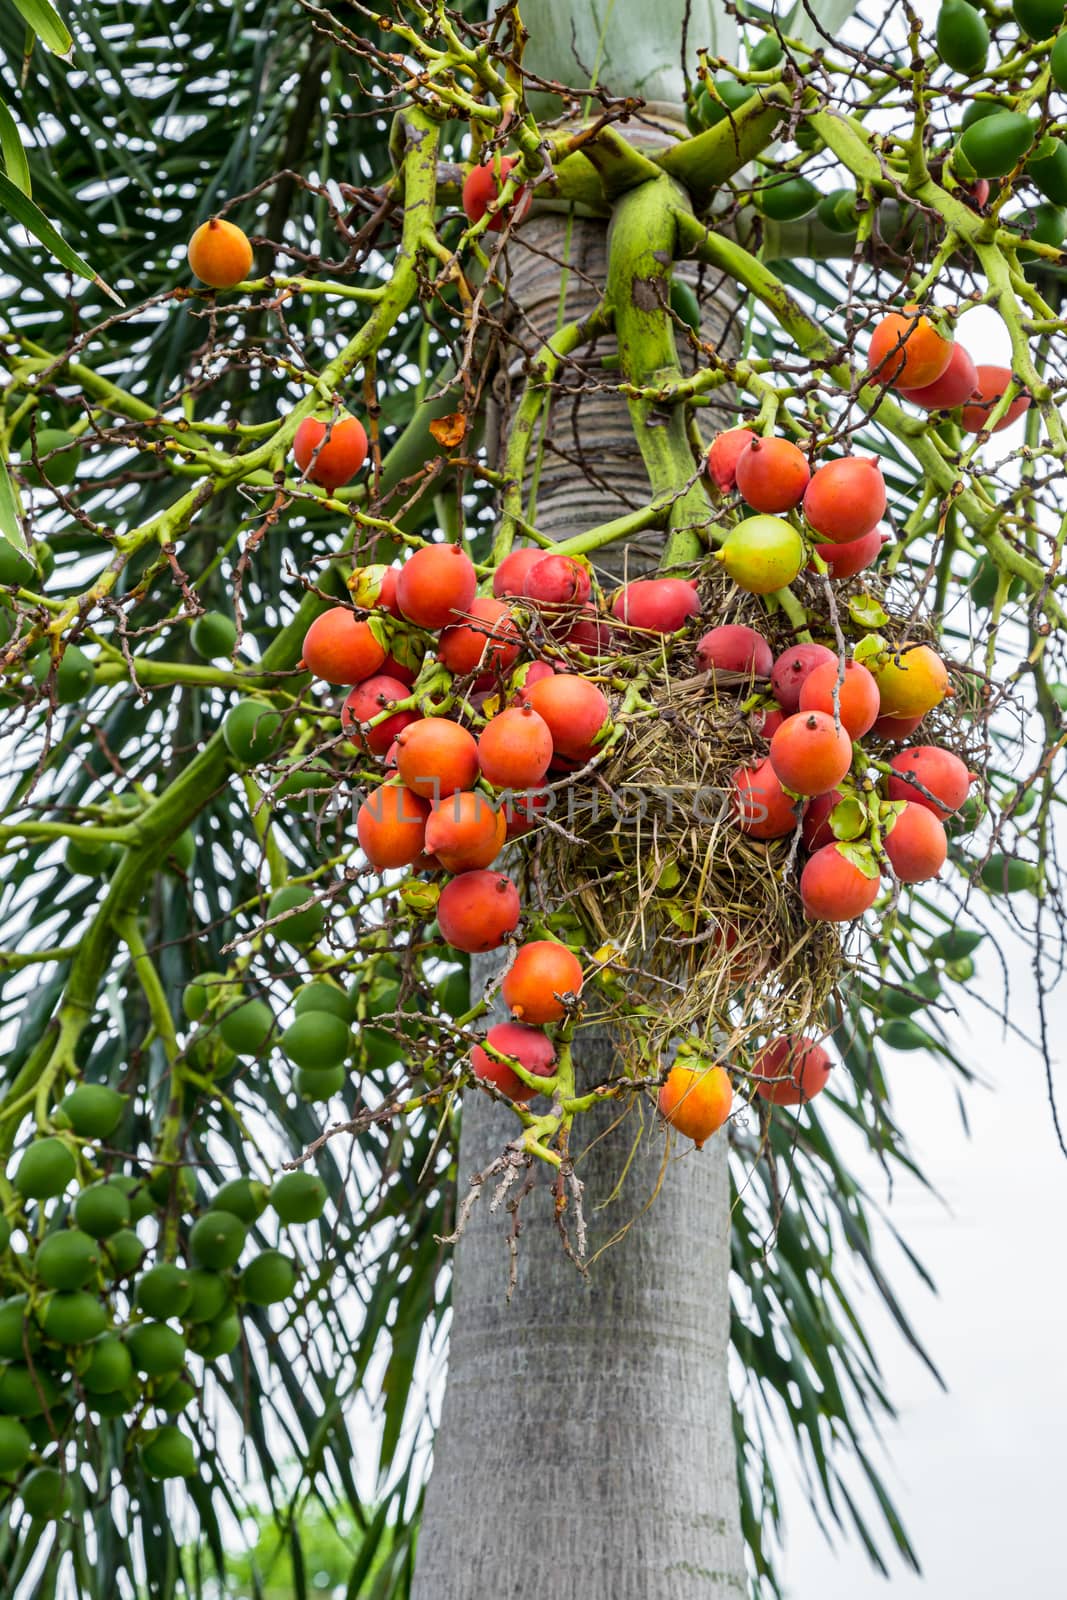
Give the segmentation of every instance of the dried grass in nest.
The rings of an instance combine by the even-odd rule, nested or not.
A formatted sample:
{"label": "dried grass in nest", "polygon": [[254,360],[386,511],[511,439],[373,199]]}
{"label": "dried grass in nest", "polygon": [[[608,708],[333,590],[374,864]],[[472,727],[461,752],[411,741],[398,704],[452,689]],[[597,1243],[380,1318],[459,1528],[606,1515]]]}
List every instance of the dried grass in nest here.
{"label": "dried grass in nest", "polygon": [[[563,826],[542,830],[536,852],[537,894],[550,904],[570,906],[586,925],[592,947],[610,946],[619,983],[605,985],[605,1018],[622,1033],[626,1070],[652,1074],[679,1039],[695,1035],[720,1059],[734,1059],[775,1033],[822,1033],[828,1001],[846,965],[841,928],[806,921],[797,883],[804,857],[794,836],[762,843],[739,830],[730,805],[732,772],[765,758],[769,746],[739,709],[753,690],[752,681],[725,674],[693,674],[692,646],[676,647],[670,661],[659,646],[646,650],[656,712],[633,719],[603,769],[563,790],[554,818]],[[721,580],[717,570],[702,581],[703,617],[751,625],[767,637],[776,655],[796,641],[784,615],[768,616],[762,603]],[[973,759],[982,729],[974,723],[978,689],[967,687],[924,724],[923,737]],[[823,584],[802,581],[813,636],[834,645],[835,631]],[[935,633],[913,617],[886,625],[889,640],[934,640]],[[847,601],[853,588],[870,593],[880,586],[836,584],[835,601],[848,634]],[[867,738],[865,747],[873,758],[888,759],[900,744]]]}
{"label": "dried grass in nest", "polygon": [[[739,711],[744,686],[702,676],[673,682],[666,674],[654,693],[659,713],[633,721],[601,774],[570,789],[563,831],[545,830],[537,854],[538,878],[551,901],[568,904],[581,915],[594,946],[610,945],[626,996],[616,1006],[623,1029],[630,1035],[627,1065],[631,1070],[655,1070],[673,1041],[693,1034],[719,1054],[730,1055],[754,1035],[817,1028],[842,965],[837,930],[805,921],[796,890],[792,839],[759,842],[739,831],[730,809],[731,773],[767,752]],[[647,1009],[636,1018],[624,1015],[637,1004]]]}

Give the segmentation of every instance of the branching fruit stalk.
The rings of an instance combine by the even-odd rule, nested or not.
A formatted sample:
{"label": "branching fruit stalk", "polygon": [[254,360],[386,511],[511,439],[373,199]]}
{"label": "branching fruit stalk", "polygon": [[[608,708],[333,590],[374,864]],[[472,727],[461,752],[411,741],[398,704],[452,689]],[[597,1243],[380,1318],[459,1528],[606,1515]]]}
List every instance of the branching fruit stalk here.
{"label": "branching fruit stalk", "polygon": [[[676,182],[664,174],[624,194],[615,204],[609,235],[608,301],[613,313],[622,376],[635,389],[673,385],[683,380],[668,303],[671,274],[678,249],[677,215],[689,209],[688,197]],[[626,403],[654,496],[673,496],[660,571],[675,572],[698,559],[704,548],[703,532],[710,520],[710,508],[690,447],[684,406],[671,406],[665,413],[640,396],[629,396]]]}

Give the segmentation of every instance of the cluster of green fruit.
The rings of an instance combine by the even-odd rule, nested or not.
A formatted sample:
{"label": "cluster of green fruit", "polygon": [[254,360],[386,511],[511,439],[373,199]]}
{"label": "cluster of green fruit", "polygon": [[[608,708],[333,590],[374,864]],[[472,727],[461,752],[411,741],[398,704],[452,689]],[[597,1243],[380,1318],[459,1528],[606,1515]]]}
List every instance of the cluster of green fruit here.
{"label": "cluster of green fruit", "polygon": [[[1036,242],[1059,248],[1067,235],[1067,145],[1055,135],[1038,136],[1038,126],[1028,115],[1013,109],[1010,100],[990,97],[970,100],[951,153],[956,178],[983,203],[986,194],[979,186],[1011,175],[1025,158],[1025,174],[1045,198],[1034,207],[1007,220]],[[856,189],[847,186],[824,194],[802,172],[768,173],[753,190],[754,204],[765,217],[781,223],[797,221],[813,213],[828,230],[844,235],[855,234],[859,220]],[[951,70],[973,80],[985,71],[991,42],[985,14],[967,0],[944,0],[936,25],[937,54]],[[739,113],[759,92],[759,86],[725,72],[712,76],[704,70],[687,99],[686,121],[695,135]],[[1052,83],[1067,93],[1067,32],[1063,0],[1013,0],[1013,17],[1027,40],[1039,43],[1053,39],[1047,60]],[[749,53],[749,72],[767,72],[779,65],[784,53],[776,36],[767,33]],[[815,148],[820,143],[812,128],[802,120],[796,131],[796,142],[803,151]]]}
{"label": "cluster of green fruit", "polygon": [[[971,99],[962,119],[960,133],[950,156],[956,177],[967,186],[984,185],[1013,175],[1022,162],[1024,175],[1043,198],[1036,204],[1004,220],[1036,242],[1059,250],[1067,236],[1067,146],[1056,134],[1041,134],[1038,123],[1007,100],[993,96]],[[985,16],[967,0],[943,0],[936,31],[938,52],[948,68],[971,79],[985,71],[991,39]],[[1014,0],[1013,13],[1020,30],[1032,41],[1043,42],[1056,35],[1047,59],[1052,82],[1062,91],[1067,91],[1067,33],[1063,0]],[[1038,71],[1041,63],[1034,61],[1030,71]]]}
{"label": "cluster of green fruit", "polygon": [[[241,1309],[274,1305],[293,1295],[298,1275],[292,1252],[263,1247],[238,1267],[251,1231],[270,1205],[280,1225],[305,1224],[321,1216],[327,1197],[322,1181],[310,1172],[284,1174],[271,1188],[245,1177],[226,1183],[202,1206],[188,1168],[161,1164],[151,1174],[97,1173],[90,1165],[86,1145],[115,1135],[126,1109],[126,1097],[105,1085],[81,1084],[67,1093],[52,1118],[53,1132],[39,1135],[22,1150],[9,1177],[13,1202],[0,1224],[0,1431],[0,1479],[34,1517],[60,1517],[71,1505],[73,1486],[65,1467],[65,1441],[84,1432],[86,1416],[131,1418],[131,1432],[146,1471],[154,1477],[186,1476],[197,1470],[192,1440],[174,1423],[162,1420],[181,1413],[195,1398],[193,1358],[208,1364],[232,1353],[242,1338]],[[154,1216],[160,1225],[152,1266],[138,1226]],[[28,1242],[16,1249],[12,1218]],[[184,1227],[172,1226],[165,1214],[189,1219]],[[68,1191],[84,1178],[72,1201]]]}
{"label": "cluster of green fruit", "polygon": [[[246,990],[238,980],[220,973],[204,973],[185,988],[182,1004],[187,1019],[202,1025],[189,1050],[195,1062],[199,1050],[215,1050],[215,1073],[227,1071],[237,1056],[258,1058],[275,1042],[296,1069],[293,1085],[302,1098],[313,1101],[327,1100],[344,1086],[345,1064],[353,1050],[354,997],[332,982],[317,979],[300,990],[295,997],[293,1022],[278,1035],[275,1016],[267,1001]],[[268,918],[283,917],[277,931],[294,944],[312,943],[324,929],[324,910],[296,885],[277,890],[267,906]]]}
{"label": "cluster of green fruit", "polygon": [[[748,102],[757,92],[755,85],[742,83],[729,74],[710,75],[702,66],[697,80],[690,88],[686,103],[686,123],[691,133],[696,134],[718,125]],[[784,55],[783,47],[775,35],[767,34],[748,50],[748,68],[750,72],[767,72],[779,65]]]}
{"label": "cluster of green fruit", "polygon": [[[280,1032],[269,1002],[246,989],[238,977],[205,972],[185,987],[182,1004],[187,1019],[199,1025],[187,1046],[190,1062],[218,1077],[232,1069],[237,1057],[260,1058],[276,1045],[294,1068],[293,1089],[304,1100],[323,1103],[344,1088],[350,1063],[362,1071],[386,1070],[404,1054],[396,1033],[416,1035],[425,1028],[425,1003],[410,999],[401,1006],[401,973],[390,960],[371,955],[362,963],[359,982],[349,992],[331,980],[317,978],[299,989],[294,998],[294,1020]],[[289,897],[305,892],[289,885],[271,897],[267,918],[291,912],[276,929],[295,942],[310,943],[322,929],[322,907],[303,907]],[[460,1015],[469,1005],[466,973],[461,971],[429,984],[429,990],[447,1015]],[[410,1009],[411,1021],[377,1023]]]}
{"label": "cluster of green fruit", "polygon": [[[991,39],[985,15],[968,0],[944,0],[939,13],[936,28],[937,49],[942,61],[953,71],[970,78],[983,74],[987,65]],[[1064,0],[1013,0],[1012,11],[1020,30],[1032,41],[1042,42],[1056,36],[1050,62],[1052,77],[1060,89],[1067,89],[1067,34],[1061,33],[1065,19]]]}

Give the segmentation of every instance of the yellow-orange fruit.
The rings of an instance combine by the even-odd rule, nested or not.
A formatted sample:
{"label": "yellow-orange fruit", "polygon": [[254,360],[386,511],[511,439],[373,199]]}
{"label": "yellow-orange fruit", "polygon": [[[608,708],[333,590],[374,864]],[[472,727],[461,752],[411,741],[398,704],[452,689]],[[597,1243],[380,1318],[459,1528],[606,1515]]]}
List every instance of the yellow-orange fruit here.
{"label": "yellow-orange fruit", "polygon": [[884,657],[871,660],[870,668],[877,682],[880,698],[880,717],[903,719],[922,716],[941,703],[951,689],[947,666],[937,653],[926,644],[911,644],[904,642]]}
{"label": "yellow-orange fruit", "polygon": [[567,1012],[563,997],[578,996],[582,988],[582,969],[578,958],[566,947],[551,940],[540,940],[521,945],[514,962],[503,981],[502,996],[511,1011],[525,1023],[546,1024],[561,1020]]}
{"label": "yellow-orange fruit", "polygon": [[477,746],[473,734],[446,718],[428,717],[404,727],[397,735],[397,765],[401,779],[416,794],[435,802],[462,790],[472,789],[479,772]]}
{"label": "yellow-orange fruit", "polygon": [[390,782],[379,786],[363,803],[357,817],[357,834],[361,847],[371,863],[379,869],[409,866],[422,853],[427,818],[430,810],[428,803],[401,784]]}
{"label": "yellow-orange fruit", "polygon": [[671,1126],[693,1140],[697,1149],[726,1122],[732,1108],[733,1090],[729,1074],[720,1066],[693,1068],[674,1065],[659,1092],[658,1103],[660,1113]]}
{"label": "yellow-orange fruit", "polygon": [[219,218],[213,218],[196,229],[188,245],[188,261],[193,274],[210,287],[223,289],[233,287],[248,277],[253,261],[252,247],[245,233],[236,225]]}
{"label": "yellow-orange fruit", "polygon": [[353,686],[376,674],[385,662],[387,652],[375,637],[369,625],[344,606],[335,606],[316,618],[305,635],[302,648],[303,664],[316,676],[332,684]]}
{"label": "yellow-orange fruit", "polygon": [[953,343],[942,335],[928,317],[919,313],[918,306],[907,306],[903,313],[889,313],[879,321],[870,340],[867,367],[874,382],[902,389],[918,389],[934,383],[945,371],[952,357]]}
{"label": "yellow-orange fruit", "polygon": [[846,728],[836,725],[832,716],[820,711],[801,711],[786,719],[771,738],[769,761],[784,787],[802,795],[824,794],[837,786],[849,770],[852,759],[852,743]]}
{"label": "yellow-orange fruit", "polygon": [[496,810],[487,796],[478,791],[456,791],[433,806],[427,823],[425,845],[427,852],[435,856],[447,871],[458,873],[489,867],[506,839],[506,821],[502,812]]}

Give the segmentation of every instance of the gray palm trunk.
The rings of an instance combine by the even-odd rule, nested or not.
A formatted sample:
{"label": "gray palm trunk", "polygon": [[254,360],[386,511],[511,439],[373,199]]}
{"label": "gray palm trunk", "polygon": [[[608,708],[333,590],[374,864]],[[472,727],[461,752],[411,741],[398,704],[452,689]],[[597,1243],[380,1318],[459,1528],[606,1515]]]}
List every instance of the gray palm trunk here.
{"label": "gray palm trunk", "polygon": [[[556,1223],[550,1172],[538,1172],[518,1211],[517,1280],[507,1300],[515,1186],[495,1213],[490,1179],[456,1249],[448,1377],[421,1531],[413,1593],[416,1600],[519,1597],[528,1600],[734,1600],[746,1590],[728,1376],[729,1298],[729,1191],[725,1137],[664,1164],[665,1139],[648,1117],[607,1108],[581,1118],[576,1133],[586,1148],[577,1161],[589,1230],[587,1279],[567,1259]],[[648,484],[625,405],[600,391],[554,400],[539,478],[536,526],[560,539],[648,501]],[[523,341],[557,327],[565,222],[560,216],[532,217],[509,247],[512,297],[520,310]],[[464,1102],[459,1165],[460,1195],[517,1133],[512,1113],[473,1093]],[[607,267],[605,225],[587,220],[573,225],[566,250],[572,265],[563,322],[589,311]],[[604,1029],[582,1027],[574,1050],[581,1082],[601,1081],[610,1071],[614,1044]],[[617,556],[631,571],[655,561],[657,534]],[[734,306],[704,302],[705,338],[719,338]],[[496,956],[474,961],[475,994],[499,969]],[[593,382],[612,344],[604,340],[587,366]],[[568,390],[581,380],[580,366],[565,373]]]}

